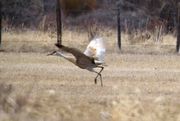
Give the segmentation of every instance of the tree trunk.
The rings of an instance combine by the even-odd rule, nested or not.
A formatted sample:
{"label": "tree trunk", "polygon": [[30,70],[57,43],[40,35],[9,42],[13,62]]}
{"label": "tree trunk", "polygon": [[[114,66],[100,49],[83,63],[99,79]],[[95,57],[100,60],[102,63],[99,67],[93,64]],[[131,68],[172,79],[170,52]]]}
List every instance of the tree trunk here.
{"label": "tree trunk", "polygon": [[178,5],[178,9],[177,12],[178,10],[177,16],[178,20],[177,31],[177,41],[176,50],[179,54],[180,52],[180,1]]}
{"label": "tree trunk", "polygon": [[57,41],[58,45],[61,45],[62,43],[62,26],[61,13],[61,9],[60,0],[57,0],[56,7],[56,15],[57,29]]}
{"label": "tree trunk", "polygon": [[0,48],[1,46],[2,34],[2,15],[1,11],[2,7],[1,2],[0,3]]}
{"label": "tree trunk", "polygon": [[117,11],[118,9],[117,17],[117,21],[118,27],[117,25],[118,36],[117,34],[118,40],[118,46],[120,51],[121,49],[121,28],[120,15],[120,6],[118,4],[118,8]]}

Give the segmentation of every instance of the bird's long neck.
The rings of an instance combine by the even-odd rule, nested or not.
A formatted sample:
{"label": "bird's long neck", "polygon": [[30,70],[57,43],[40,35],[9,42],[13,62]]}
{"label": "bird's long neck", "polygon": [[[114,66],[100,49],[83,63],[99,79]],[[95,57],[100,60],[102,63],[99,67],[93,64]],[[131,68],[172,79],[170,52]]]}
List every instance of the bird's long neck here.
{"label": "bird's long neck", "polygon": [[57,55],[62,57],[71,62],[74,64],[76,63],[76,59],[70,56],[62,54],[63,53],[57,53]]}
{"label": "bird's long neck", "polygon": [[61,45],[61,47],[56,46],[58,47],[58,48],[66,52],[70,53],[76,57],[76,58],[80,56],[84,56],[83,52],[82,54],[81,51],[75,48],[67,47],[63,45]]}

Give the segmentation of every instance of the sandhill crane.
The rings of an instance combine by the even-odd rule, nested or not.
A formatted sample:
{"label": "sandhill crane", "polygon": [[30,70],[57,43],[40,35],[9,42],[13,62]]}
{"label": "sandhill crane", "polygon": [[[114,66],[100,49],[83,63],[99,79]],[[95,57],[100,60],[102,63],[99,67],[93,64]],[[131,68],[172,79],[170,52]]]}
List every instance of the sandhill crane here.
{"label": "sandhill crane", "polygon": [[[104,42],[103,38],[97,37],[99,38],[95,38],[92,40],[91,41],[84,52],[83,54],[80,50],[79,50],[75,48],[67,47],[63,45],[55,44],[59,49],[59,51],[55,51],[47,55],[53,55],[60,56],[73,63],[82,69],[86,69],[92,72],[98,73],[94,80],[95,84],[97,84],[97,79],[99,75],[101,82],[101,86],[103,86],[102,78],[101,73],[103,71],[104,67],[103,65],[104,61],[105,51],[106,51]],[[71,56],[66,55],[62,52],[66,52],[69,53],[73,55],[73,57]],[[98,72],[93,69],[95,68],[99,68],[102,69]]]}

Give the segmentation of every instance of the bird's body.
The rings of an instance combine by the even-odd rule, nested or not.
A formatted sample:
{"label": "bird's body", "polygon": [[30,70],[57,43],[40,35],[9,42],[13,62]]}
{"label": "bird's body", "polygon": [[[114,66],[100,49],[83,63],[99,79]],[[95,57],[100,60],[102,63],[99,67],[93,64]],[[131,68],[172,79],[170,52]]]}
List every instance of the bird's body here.
{"label": "bird's body", "polygon": [[[92,40],[87,47],[84,53],[83,53],[79,50],[75,48],[67,47],[63,45],[54,44],[61,50],[59,51],[55,51],[48,55],[52,55],[54,54],[58,56],[60,56],[73,63],[78,66],[78,67],[82,69],[86,69],[92,72],[98,73],[97,74],[97,76],[95,78],[95,85],[97,82],[97,77],[100,76],[101,82],[101,86],[103,86],[101,74],[102,70],[103,72],[104,67],[102,65],[104,62],[105,47],[102,38],[96,38]],[[63,54],[63,52],[65,52],[69,53],[73,55],[73,56],[74,57]],[[93,69],[95,68],[99,68],[101,69],[100,72],[97,72]]]}
{"label": "bird's body", "polygon": [[[79,50],[75,48],[72,48],[61,45],[60,50],[70,53],[74,56],[73,57],[71,56],[66,55],[64,54],[60,51],[56,51],[56,55],[61,56],[69,61],[73,63],[82,69],[86,69],[95,67],[96,66],[94,60],[94,58],[87,56],[84,54]],[[59,46],[57,45],[56,45],[57,47]],[[88,67],[87,65],[88,63]]]}

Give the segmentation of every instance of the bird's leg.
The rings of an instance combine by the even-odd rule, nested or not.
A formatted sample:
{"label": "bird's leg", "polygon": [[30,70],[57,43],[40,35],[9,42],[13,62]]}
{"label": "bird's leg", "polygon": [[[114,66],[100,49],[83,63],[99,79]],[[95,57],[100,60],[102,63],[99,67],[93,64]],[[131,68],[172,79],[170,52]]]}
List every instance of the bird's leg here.
{"label": "bird's leg", "polygon": [[95,78],[95,85],[97,82],[97,77],[100,76],[101,84],[102,87],[103,85],[101,73],[103,71],[104,67],[102,66],[97,66],[102,69],[98,72],[97,73],[96,71],[97,75]]}
{"label": "bird's leg", "polygon": [[101,81],[101,86],[103,86],[102,78],[101,73],[103,71],[104,67],[103,66],[99,66],[101,69],[99,73]]}
{"label": "bird's leg", "polygon": [[98,74],[97,75],[97,76],[96,75],[94,82],[95,80],[95,84],[97,84],[97,78],[99,75],[101,78],[101,74],[97,73],[99,72],[93,71]]}

